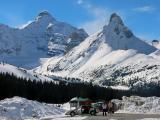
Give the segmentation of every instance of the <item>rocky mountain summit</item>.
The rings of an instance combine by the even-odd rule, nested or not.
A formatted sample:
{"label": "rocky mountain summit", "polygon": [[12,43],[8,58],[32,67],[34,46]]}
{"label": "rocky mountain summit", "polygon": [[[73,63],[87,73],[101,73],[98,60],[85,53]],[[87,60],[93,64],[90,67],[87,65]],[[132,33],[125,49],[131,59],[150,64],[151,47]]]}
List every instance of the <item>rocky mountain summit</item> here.
{"label": "rocky mountain summit", "polygon": [[49,12],[45,11],[44,11],[40,13],[39,13],[35,20],[24,26],[20,28],[12,28],[6,25],[2,24],[0,24],[0,60],[6,62],[19,66],[32,68],[38,65],[38,62],[40,58],[46,57],[63,55],[67,53],[72,48],[77,45],[85,39],[88,35],[83,29],[79,29],[71,25],[64,22],[60,22],[55,19]]}

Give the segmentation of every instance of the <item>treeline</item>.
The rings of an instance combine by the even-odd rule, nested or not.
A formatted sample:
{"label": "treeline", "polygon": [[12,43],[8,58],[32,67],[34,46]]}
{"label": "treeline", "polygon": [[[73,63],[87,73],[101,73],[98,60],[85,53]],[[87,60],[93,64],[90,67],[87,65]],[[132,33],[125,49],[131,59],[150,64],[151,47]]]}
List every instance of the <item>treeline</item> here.
{"label": "treeline", "polygon": [[13,75],[0,73],[0,100],[7,98],[13,97],[14,96],[18,96],[26,98],[32,100],[36,100],[41,102],[52,103],[63,103],[68,102],[71,98],[76,97],[86,97],[96,101],[97,100],[109,100],[115,98],[121,99],[122,96],[128,96],[132,94],[128,91],[112,90],[114,89],[102,87],[95,85],[94,85],[91,83],[73,83],[59,82],[58,84],[53,81],[48,82],[46,81],[28,80],[27,80],[23,78],[18,78],[12,74]]}
{"label": "treeline", "polygon": [[53,81],[45,81],[31,80],[27,80],[23,78],[18,78],[12,74],[12,75],[5,73],[6,74],[0,73],[0,100],[7,98],[13,97],[14,96],[18,96],[26,98],[32,100],[36,100],[41,102],[52,103],[63,103],[68,102],[71,98],[76,97],[86,97],[91,99],[95,101],[99,100],[103,100],[120,99],[124,96],[128,96],[135,95],[147,97],[150,96],[156,96],[160,97],[160,83],[157,84],[155,83],[146,84],[142,86],[136,87],[134,87],[128,91],[118,90],[110,89],[112,88],[101,87],[97,85],[93,85],[92,83],[82,83],[62,82],[56,83]]}
{"label": "treeline", "polygon": [[136,95],[140,96],[145,97],[155,96],[160,97],[160,81],[156,82],[158,83],[154,82],[150,82],[150,83],[145,82],[141,85],[137,86],[132,86],[132,89],[129,91],[132,91],[132,95]]}

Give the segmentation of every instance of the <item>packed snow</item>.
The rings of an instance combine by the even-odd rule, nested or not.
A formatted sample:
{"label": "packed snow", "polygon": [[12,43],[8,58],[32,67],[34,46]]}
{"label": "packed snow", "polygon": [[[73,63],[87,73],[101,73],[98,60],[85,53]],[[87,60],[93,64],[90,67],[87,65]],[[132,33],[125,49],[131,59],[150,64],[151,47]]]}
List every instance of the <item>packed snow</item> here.
{"label": "packed snow", "polygon": [[65,112],[64,110],[60,108],[55,105],[51,104],[42,103],[35,101],[28,100],[24,98],[16,97],[12,97],[14,98],[7,99],[0,101],[0,119],[9,120],[16,120],[33,119],[31,118],[39,119],[46,116],[57,116],[61,115]]}
{"label": "packed snow", "polygon": [[[18,97],[14,97],[12,98],[8,98],[0,101],[0,119],[3,120],[32,120],[30,119],[35,120],[39,119],[44,120],[48,119],[62,120],[77,120],[88,119],[86,118],[90,116],[82,116],[70,117],[65,115],[65,113],[68,109],[69,111],[69,103],[64,104],[59,107],[55,104],[51,104],[41,103],[36,101],[28,100],[24,98]],[[160,114],[160,98],[158,97],[140,97],[136,96],[126,97],[124,96],[122,100],[116,100],[118,99],[112,100],[112,101],[116,103],[119,107],[119,109],[116,113],[135,114]],[[141,120],[158,120],[158,118],[145,118]]]}
{"label": "packed snow", "polygon": [[121,99],[123,100],[113,100],[119,107],[120,110],[117,112],[126,113],[141,114],[160,114],[160,98],[158,97],[141,97],[137,96],[125,97],[125,96]]}

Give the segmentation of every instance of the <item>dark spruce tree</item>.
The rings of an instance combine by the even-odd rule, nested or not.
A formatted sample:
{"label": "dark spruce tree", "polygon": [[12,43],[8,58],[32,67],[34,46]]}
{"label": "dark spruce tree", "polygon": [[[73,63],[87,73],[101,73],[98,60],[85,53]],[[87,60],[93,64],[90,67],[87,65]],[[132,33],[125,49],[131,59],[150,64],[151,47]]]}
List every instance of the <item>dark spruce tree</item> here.
{"label": "dark spruce tree", "polygon": [[[143,92],[142,90],[139,92],[134,89],[129,91],[118,90],[114,90],[110,88],[102,87],[101,87],[97,85],[93,85],[92,83],[88,83],[76,82],[78,83],[72,82],[59,82],[58,84],[53,81],[43,81],[31,80],[27,80],[23,78],[18,78],[12,74],[13,75],[11,75],[7,73],[0,73],[0,100],[7,98],[13,97],[14,96],[18,96],[26,98],[32,100],[36,100],[41,102],[54,103],[63,103],[68,102],[71,98],[76,97],[86,97],[91,99],[95,101],[100,100],[104,100],[117,99],[121,99],[123,95],[124,96],[136,95],[145,96],[150,96],[154,95],[156,96],[160,96],[160,91],[159,93],[160,88],[160,84],[156,85],[152,83],[147,88],[151,87],[153,89],[145,89]],[[140,89],[142,88],[137,88]]]}

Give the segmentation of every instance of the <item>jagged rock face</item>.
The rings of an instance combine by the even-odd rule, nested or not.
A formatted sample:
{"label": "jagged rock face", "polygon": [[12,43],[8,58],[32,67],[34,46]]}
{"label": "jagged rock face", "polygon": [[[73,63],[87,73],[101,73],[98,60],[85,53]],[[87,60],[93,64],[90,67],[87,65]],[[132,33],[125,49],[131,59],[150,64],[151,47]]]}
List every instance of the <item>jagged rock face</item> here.
{"label": "jagged rock face", "polygon": [[[157,49],[153,47],[134,36],[132,32],[125,26],[122,20],[118,15],[114,13],[111,16],[109,24],[104,26],[102,31],[100,31],[100,32],[90,36],[82,43],[73,50],[70,52],[60,60],[52,70],[53,72],[57,72],[59,70],[69,70],[73,71],[77,70],[82,67],[80,66],[88,62],[97,52],[98,51],[102,49],[102,52],[98,54],[107,54],[111,51],[116,50],[126,50],[133,49],[138,52],[141,53],[148,54],[153,52]],[[70,64],[67,63],[69,62]],[[104,48],[104,52],[103,50]]]}
{"label": "jagged rock face", "polygon": [[120,19],[120,15],[119,17],[116,13],[113,13],[110,18],[109,22],[111,23],[109,24],[114,24],[115,26],[120,25],[124,26],[124,24],[121,18]]}
{"label": "jagged rock face", "polygon": [[[53,18],[51,14],[46,11],[42,11],[44,12],[39,13],[35,20],[29,24],[22,28],[12,28],[6,25],[0,24],[0,60],[3,61],[20,66],[24,67],[29,66],[31,67],[38,63],[39,59],[39,58],[53,56],[64,55],[64,54],[84,40],[88,35],[84,30],[80,29],[78,29],[66,23],[57,21],[55,18]],[[75,32],[79,37],[73,39],[71,37]]]}
{"label": "jagged rock face", "polygon": [[105,39],[108,45],[112,47],[112,49],[116,50],[120,49],[124,50],[133,49],[137,50],[140,53],[149,54],[155,51],[157,49],[140,40],[139,38],[135,37],[131,30],[128,29],[124,24],[122,20],[118,15],[114,13],[113,15],[112,13],[109,24],[104,26],[103,29],[103,33],[105,37]]}

